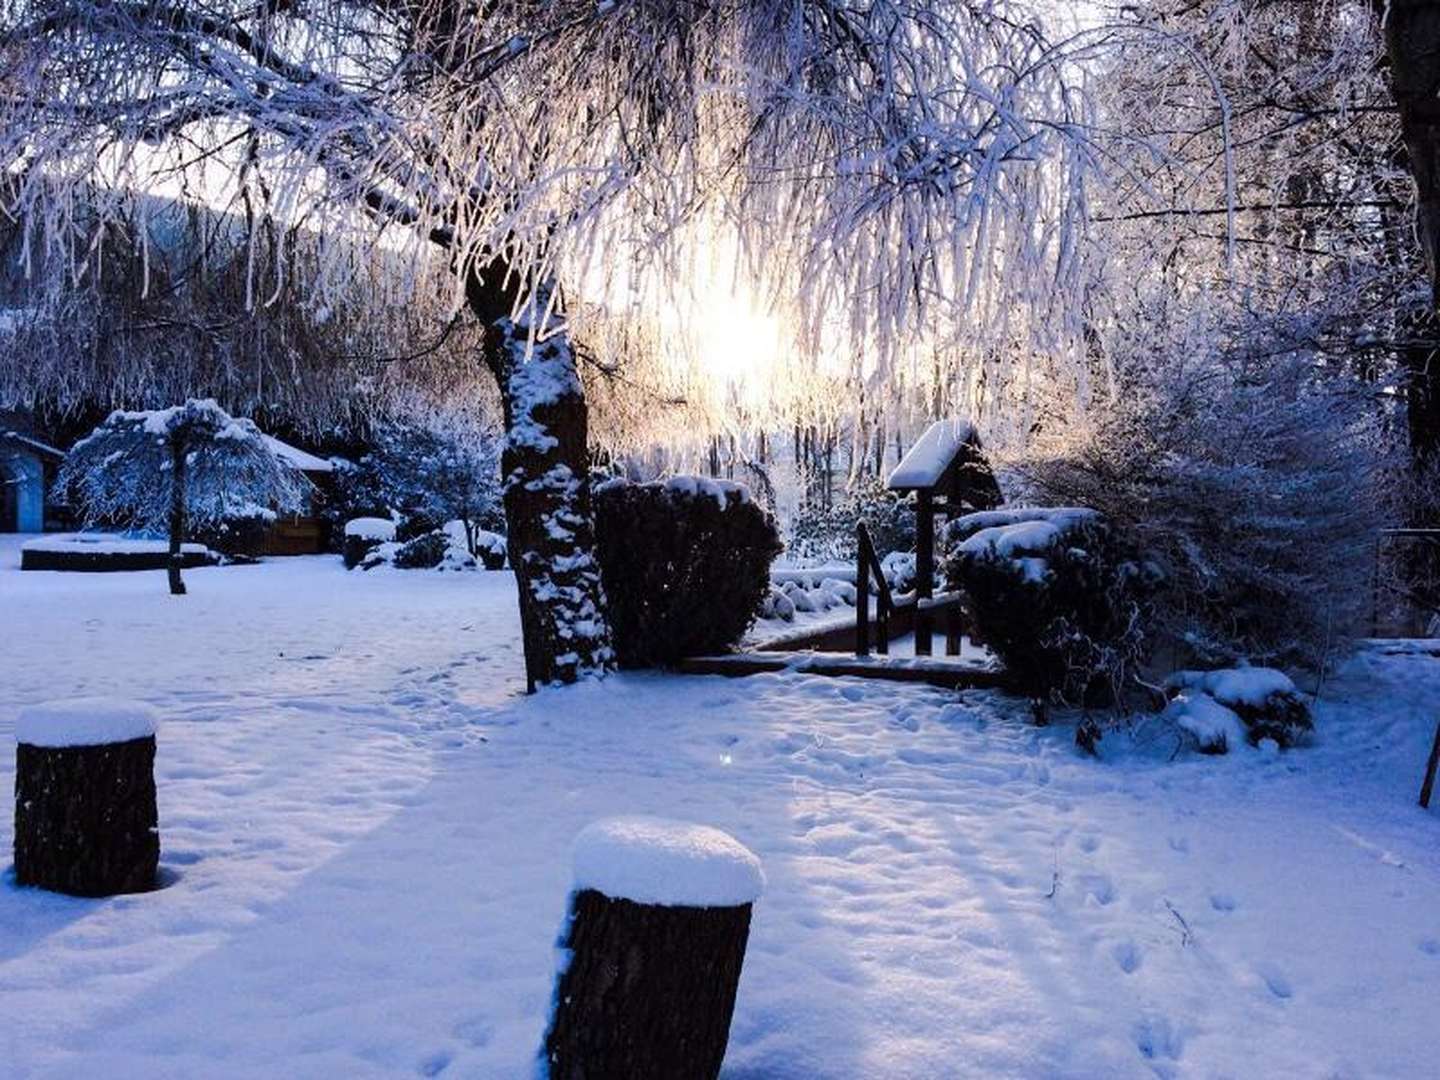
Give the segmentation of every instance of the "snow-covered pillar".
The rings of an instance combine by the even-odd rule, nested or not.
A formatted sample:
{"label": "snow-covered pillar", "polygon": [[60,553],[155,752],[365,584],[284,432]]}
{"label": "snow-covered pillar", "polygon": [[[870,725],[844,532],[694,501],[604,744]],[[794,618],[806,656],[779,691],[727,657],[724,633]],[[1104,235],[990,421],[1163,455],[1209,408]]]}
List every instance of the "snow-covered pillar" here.
{"label": "snow-covered pillar", "polygon": [[154,773],[157,723],[153,712],[142,704],[101,699],[78,699],[30,707],[22,712],[17,723],[16,792],[14,858],[17,883],[82,896],[104,896],[156,888],[159,853],[158,817]]}
{"label": "snow-covered pillar", "polygon": [[717,1077],[725,1054],[754,903],[763,891],[764,876],[758,859],[734,838],[714,828],[660,819],[631,817],[602,820],[585,829],[576,842],[574,890],[559,945],[563,951],[550,1026],[542,1050],[551,1080],[616,1077],[632,1080],[704,1079]]}

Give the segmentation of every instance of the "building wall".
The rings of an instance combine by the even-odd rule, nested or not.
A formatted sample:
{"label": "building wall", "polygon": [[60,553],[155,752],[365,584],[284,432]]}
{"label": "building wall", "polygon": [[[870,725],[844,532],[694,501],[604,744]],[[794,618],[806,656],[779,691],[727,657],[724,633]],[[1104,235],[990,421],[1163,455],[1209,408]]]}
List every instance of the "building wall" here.
{"label": "building wall", "polygon": [[42,462],[37,455],[15,448],[0,448],[0,531],[13,532],[42,532],[44,527],[44,471]]}

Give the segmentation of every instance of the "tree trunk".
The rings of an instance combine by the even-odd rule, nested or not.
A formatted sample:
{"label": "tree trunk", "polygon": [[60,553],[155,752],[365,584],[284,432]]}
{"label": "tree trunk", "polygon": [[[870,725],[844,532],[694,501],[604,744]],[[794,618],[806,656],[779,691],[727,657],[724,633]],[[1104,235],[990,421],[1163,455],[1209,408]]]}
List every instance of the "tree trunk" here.
{"label": "tree trunk", "polygon": [[186,451],[185,440],[172,433],[171,440],[171,454],[172,484],[170,496],[169,525],[169,553],[168,570],[169,590],[172,595],[183,595],[187,592],[181,576],[183,561],[182,549],[185,527],[185,515]]}
{"label": "tree trunk", "polygon": [[[1409,171],[1415,181],[1417,201],[1417,229],[1432,289],[1432,309],[1440,313],[1440,97],[1440,6],[1428,0],[1375,0],[1375,7],[1384,20],[1393,96],[1397,104]],[[1407,399],[1412,455],[1417,468],[1431,464],[1440,450],[1440,364],[1428,346],[1406,349]]]}
{"label": "tree trunk", "polygon": [[[567,683],[608,670],[614,662],[596,551],[590,498],[587,406],[570,339],[561,315],[543,316],[550,290],[538,289],[520,317],[512,318],[520,287],[502,264],[496,263],[467,278],[467,301],[485,327],[485,360],[500,389],[507,432],[501,461],[509,559],[517,580],[528,690],[554,683]],[[544,319],[543,340],[535,333]]]}
{"label": "tree trunk", "polygon": [[718,1075],[725,1053],[750,926],[752,904],[712,908],[639,904],[586,889],[573,896],[566,946],[572,957],[558,984],[555,1013],[544,1045],[551,1080],[711,1080]]}
{"label": "tree trunk", "polygon": [[74,895],[94,897],[151,890],[156,886],[160,845],[154,772],[156,738],[150,736],[117,743],[54,748],[19,743],[16,747],[14,853],[16,882]]}

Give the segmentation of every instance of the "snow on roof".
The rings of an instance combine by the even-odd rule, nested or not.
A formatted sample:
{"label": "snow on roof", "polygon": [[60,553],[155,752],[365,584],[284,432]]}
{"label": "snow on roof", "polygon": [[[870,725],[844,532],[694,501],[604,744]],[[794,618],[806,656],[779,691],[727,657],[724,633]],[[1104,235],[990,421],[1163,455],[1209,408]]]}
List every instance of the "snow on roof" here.
{"label": "snow on roof", "polygon": [[890,474],[887,486],[891,489],[910,489],[931,487],[937,483],[964,444],[975,437],[975,428],[967,419],[952,418],[934,422],[911,448]]}
{"label": "snow on roof", "polygon": [[154,736],[158,726],[154,711],[143,703],[98,697],[90,697],[48,702],[30,706],[20,713],[15,726],[16,741],[28,745],[48,748],[105,745]]}
{"label": "snow on roof", "polygon": [[39,452],[58,458],[65,458],[64,452],[42,441],[25,435],[12,429],[0,429],[0,439],[9,439],[22,443]]}
{"label": "snow on roof", "polygon": [[585,828],[576,839],[574,858],[574,882],[576,889],[593,889],[613,899],[627,899],[638,903],[668,906],[723,907],[750,903],[759,898],[766,882],[758,858],[729,834],[711,827],[653,817],[633,816],[602,819]]}
{"label": "snow on roof", "polygon": [[268,434],[262,434],[263,439],[274,454],[303,472],[321,472],[328,473],[335,470],[332,462],[295,447]]}

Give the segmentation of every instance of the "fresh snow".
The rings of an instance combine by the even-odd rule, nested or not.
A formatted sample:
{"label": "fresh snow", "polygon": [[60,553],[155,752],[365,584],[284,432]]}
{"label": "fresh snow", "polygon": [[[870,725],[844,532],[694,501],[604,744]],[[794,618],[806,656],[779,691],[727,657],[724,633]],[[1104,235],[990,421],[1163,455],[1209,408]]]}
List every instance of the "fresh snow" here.
{"label": "fresh snow", "polygon": [[887,484],[890,489],[910,489],[930,487],[937,483],[963,445],[975,437],[975,430],[970,421],[962,418],[938,420],[931,424],[890,473]]}
{"label": "fresh snow", "polygon": [[379,517],[361,517],[346,521],[343,534],[364,539],[385,542],[394,542],[397,526],[393,520]]}
{"label": "fresh snow", "polygon": [[317,456],[294,446],[268,434],[262,433],[262,439],[275,456],[304,472],[316,472],[327,473],[334,472],[336,467],[332,461]]}
{"label": "fresh snow", "polygon": [[604,819],[586,827],[576,839],[574,854],[574,885],[577,890],[592,889],[612,898],[662,906],[725,907],[753,903],[762,893],[765,879],[759,860],[735,838],[716,828],[644,815]]}
{"label": "fresh snow", "polygon": [[[77,552],[95,554],[163,554],[169,551],[168,540],[146,537],[138,537],[132,534],[79,532],[67,534],[48,534],[24,541],[21,546],[23,550],[51,553]],[[203,543],[182,543],[181,553],[203,555],[209,550]]]}
{"label": "fresh snow", "polygon": [[1222,752],[1243,746],[1248,738],[1245,725],[1237,714],[1205,692],[1192,691],[1180,693],[1166,705],[1163,716],[1194,737],[1199,748],[1214,752]]}
{"label": "fresh snow", "polygon": [[[1242,746],[1217,759],[1177,749],[1174,728],[1156,718],[1105,736],[1099,762],[1076,753],[1071,725],[1032,726],[1026,703],[998,695],[784,672],[739,679],[632,673],[525,698],[513,577],[508,574],[346,574],[337,558],[305,557],[191,571],[187,598],[164,596],[160,571],[121,575],[18,574],[14,541],[0,537],[0,604],[6,618],[0,737],[31,704],[97,693],[145,702],[165,724],[157,764],[164,889],[110,900],[81,900],[0,884],[0,1072],[7,1076],[457,1076],[504,1079],[531,1075],[553,992],[555,935],[571,893],[573,840],[590,823],[617,815],[653,815],[709,825],[734,836],[761,859],[768,883],[755,911],[723,1076],[729,1080],[949,1077],[1416,1077],[1434,1072],[1434,990],[1440,983],[1440,817],[1414,805],[1440,702],[1440,643],[1367,648],[1323,686],[1313,747],[1274,753]],[[0,799],[0,838],[9,838],[13,805]],[[13,762],[0,755],[0,790],[11,790]]]}
{"label": "fresh snow", "polygon": [[32,746],[52,748],[106,745],[155,736],[158,724],[154,709],[142,703],[95,696],[42,703],[23,708],[15,722],[15,742]]}
{"label": "fresh snow", "polygon": [[1180,671],[1169,676],[1165,684],[1170,688],[1203,690],[1220,703],[1233,707],[1238,705],[1258,708],[1264,706],[1268,699],[1277,694],[1296,694],[1296,686],[1284,672],[1268,667],[1240,667],[1210,671]]}

